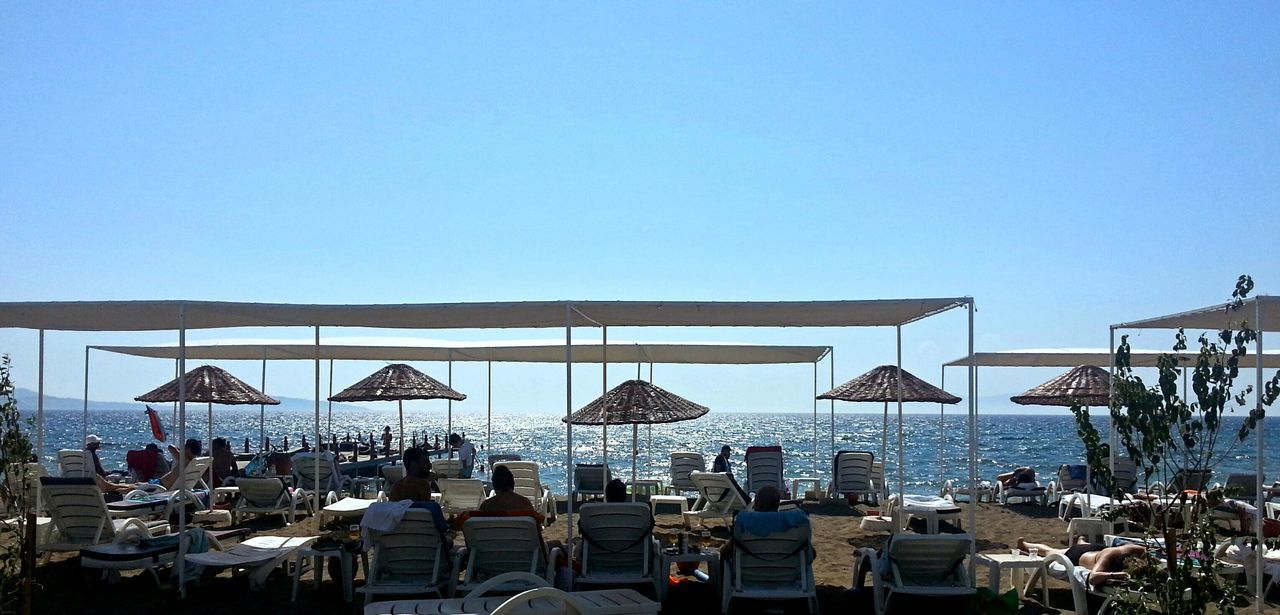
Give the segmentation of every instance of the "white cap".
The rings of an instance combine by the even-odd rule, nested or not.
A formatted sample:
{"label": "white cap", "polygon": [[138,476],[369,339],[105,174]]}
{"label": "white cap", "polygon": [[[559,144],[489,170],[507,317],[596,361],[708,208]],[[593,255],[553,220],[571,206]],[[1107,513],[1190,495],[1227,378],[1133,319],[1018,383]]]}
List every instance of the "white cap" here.
{"label": "white cap", "polygon": [[91,434],[85,437],[85,445],[96,444],[100,444],[102,441],[100,437],[96,435]]}

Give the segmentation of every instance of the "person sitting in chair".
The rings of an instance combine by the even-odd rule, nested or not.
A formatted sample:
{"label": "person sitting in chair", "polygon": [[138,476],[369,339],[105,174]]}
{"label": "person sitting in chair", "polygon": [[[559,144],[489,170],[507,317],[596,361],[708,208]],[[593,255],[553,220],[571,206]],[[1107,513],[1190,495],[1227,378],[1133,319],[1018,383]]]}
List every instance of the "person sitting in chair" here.
{"label": "person sitting in chair", "polygon": [[625,483],[618,479],[613,479],[605,486],[604,498],[606,503],[620,503],[627,502],[628,496]]}
{"label": "person sitting in chair", "polygon": [[416,501],[432,501],[432,486],[431,463],[427,454],[421,448],[410,448],[404,454],[402,459],[405,469],[405,476],[392,485],[387,496],[389,501],[411,500]]}

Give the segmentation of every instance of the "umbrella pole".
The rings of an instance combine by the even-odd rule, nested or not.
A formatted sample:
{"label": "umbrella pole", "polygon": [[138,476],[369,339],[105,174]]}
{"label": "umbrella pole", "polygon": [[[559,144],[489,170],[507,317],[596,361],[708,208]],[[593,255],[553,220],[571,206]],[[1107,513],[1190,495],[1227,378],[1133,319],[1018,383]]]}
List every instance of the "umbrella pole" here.
{"label": "umbrella pole", "polygon": [[[608,403],[607,399],[602,410],[603,423],[602,424],[602,439],[603,447],[602,452],[603,460],[606,476],[608,475]],[[608,391],[607,374],[607,327],[602,327],[602,398],[607,395]]]}
{"label": "umbrella pole", "polygon": [[487,413],[486,451],[492,455],[491,445],[492,425],[492,361],[487,361],[487,405],[488,403]]}
{"label": "umbrella pole", "polygon": [[[398,400],[399,428],[399,446],[402,457],[404,450],[404,430],[403,407],[403,400]],[[388,450],[388,456],[390,453]],[[403,456],[402,458],[402,464],[403,462]]]}
{"label": "umbrella pole", "polygon": [[[212,402],[207,404],[207,435],[206,446],[209,448],[205,451],[212,454],[213,426]],[[209,479],[208,484],[211,491],[209,495],[210,499],[210,505],[212,505],[213,495],[212,490],[219,486],[214,484],[213,464],[210,464],[208,473]]]}
{"label": "umbrella pole", "polygon": [[[327,433],[329,438],[333,439],[332,422],[332,399],[327,399],[327,406],[328,415],[327,420]],[[333,397],[333,379],[334,363],[333,359],[329,359],[329,378],[328,382],[329,388],[329,398]]]}
{"label": "umbrella pole", "polygon": [[[265,405],[260,403],[260,432],[259,451],[266,450],[265,423]],[[266,372],[266,360],[265,356],[266,352],[264,348],[261,369],[261,390],[265,395]]]}
{"label": "umbrella pole", "polygon": [[884,402],[882,425],[882,441],[881,454],[882,474],[881,481],[885,484],[880,485],[880,489],[887,498],[888,493],[886,477],[884,476],[887,462],[887,440],[888,418],[888,401]]}
{"label": "umbrella pole", "polygon": [[[453,459],[453,447],[450,440],[453,433],[452,428],[452,399],[447,400],[447,411],[448,415],[447,422],[447,429],[446,440],[449,453],[449,459]],[[452,389],[452,369],[453,365],[452,358],[452,350],[449,350],[449,357],[447,375],[447,385]]]}
{"label": "umbrella pole", "polygon": [[638,456],[638,424],[633,423],[632,461],[632,490],[631,499],[633,503],[636,499],[636,489],[637,469],[636,464]]}

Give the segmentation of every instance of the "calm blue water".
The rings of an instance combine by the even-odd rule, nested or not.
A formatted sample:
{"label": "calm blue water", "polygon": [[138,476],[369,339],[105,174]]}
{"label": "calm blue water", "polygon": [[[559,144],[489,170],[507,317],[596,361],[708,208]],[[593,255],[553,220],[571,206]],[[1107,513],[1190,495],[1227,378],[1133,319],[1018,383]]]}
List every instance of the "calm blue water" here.
{"label": "calm blue water", "polygon": [[[829,476],[831,453],[829,414],[818,413],[819,450],[815,469],[812,413],[732,413],[720,412],[693,421],[652,427],[652,448],[648,428],[640,426],[638,472],[641,477],[663,478],[668,472],[667,453],[678,450],[702,451],[709,463],[722,443],[734,447],[737,463],[746,445],[781,445],[785,449],[786,476]],[[1063,463],[1082,462],[1083,454],[1071,416],[1019,415],[980,416],[979,476],[990,477],[1000,470],[1026,464],[1047,473]],[[486,449],[485,417],[468,413],[454,416],[454,430],[463,432],[485,453],[517,453],[542,464],[544,480],[560,493],[565,492],[565,430],[559,416],[544,414],[495,413],[490,448]],[[948,416],[947,439],[940,452],[946,470],[940,472],[939,428],[937,415],[906,415],[904,428],[907,492],[937,494],[941,475],[955,479],[967,475],[964,415]],[[125,452],[153,441],[142,409],[136,411],[91,411],[88,430],[105,438],[101,455],[105,466],[123,468]],[[47,468],[55,468],[58,448],[80,448],[83,427],[82,410],[47,410],[43,457]],[[868,414],[836,414],[836,449],[873,450],[879,458],[881,417]],[[215,436],[228,437],[239,451],[246,437],[257,440],[259,420],[258,408],[214,407]],[[276,444],[287,434],[292,445],[314,432],[314,416],[296,411],[266,411],[266,433]],[[397,426],[395,409],[384,411],[341,411],[333,414],[334,433],[381,431],[383,425]],[[630,475],[631,428],[619,426],[609,428],[609,460],[616,474]],[[599,464],[602,452],[600,428],[574,427],[574,462]],[[442,412],[406,412],[406,431],[444,435],[445,417]],[[1218,472],[1251,472],[1254,466],[1252,437]],[[206,407],[189,406],[188,436],[206,440]],[[896,484],[896,418],[891,416],[889,455],[886,471],[891,485]],[[1280,446],[1267,446],[1268,477],[1280,469]],[[1268,421],[1267,441],[1280,444],[1280,421]],[[167,429],[173,432],[169,409],[160,411]],[[327,417],[322,416],[321,429],[326,430]]]}

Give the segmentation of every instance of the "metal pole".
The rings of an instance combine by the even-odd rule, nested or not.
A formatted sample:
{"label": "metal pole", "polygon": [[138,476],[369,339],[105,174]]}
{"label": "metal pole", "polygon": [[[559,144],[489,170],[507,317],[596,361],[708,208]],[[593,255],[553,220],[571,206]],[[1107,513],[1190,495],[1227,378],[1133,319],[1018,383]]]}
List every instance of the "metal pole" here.
{"label": "metal pole", "polygon": [[[945,421],[945,404],[940,403],[939,442],[939,476],[940,480],[939,484],[940,488],[945,482],[945,446],[946,442]],[[945,389],[945,364],[941,369],[940,388]]]}
{"label": "metal pole", "polygon": [[897,475],[899,490],[899,506],[905,505],[904,441],[903,400],[902,355],[901,325],[896,325],[897,371],[896,378],[898,427],[897,442]]}
{"label": "metal pole", "polygon": [[404,430],[403,407],[403,400],[398,400],[399,430],[399,447],[403,461],[404,443]]}
{"label": "metal pole", "polygon": [[[180,305],[178,314],[179,326],[179,350],[177,366],[178,378],[178,411],[179,415],[178,426],[178,441],[180,453],[177,460],[177,472],[179,477],[184,476],[187,453],[185,446],[186,427],[185,422],[185,406],[187,394],[185,380],[181,375],[185,373],[186,349],[186,330],[185,305]],[[185,597],[185,565],[186,541],[182,539],[186,528],[186,515],[184,494],[180,492],[178,496],[184,507],[179,512],[179,545],[176,568],[181,597]],[[179,482],[178,489],[183,489],[185,485]]]}
{"label": "metal pole", "polygon": [[638,456],[638,424],[633,422],[632,462],[632,488],[631,501],[634,502],[636,498],[635,487],[637,476],[637,469],[636,464]]}
{"label": "metal pole", "polygon": [[89,417],[89,347],[86,345],[85,354],[84,385],[83,402],[83,430],[81,442],[87,441]]}
{"label": "metal pole", "polygon": [[[265,405],[260,403],[260,446],[259,450],[262,451],[266,449],[265,424]],[[265,395],[266,389],[266,351],[264,347],[261,368],[261,390]]]}
{"label": "metal pole", "polygon": [[[453,433],[452,428],[452,399],[447,401],[447,410],[448,414],[447,423],[447,440],[451,439]],[[452,389],[452,350],[448,350],[448,359],[447,384]],[[449,458],[452,459],[453,453],[453,448],[451,442],[448,444]]]}
{"label": "metal pole", "polygon": [[487,422],[486,449],[491,455],[492,415],[492,361],[487,361]]}
{"label": "metal pole", "polygon": [[818,363],[815,361],[813,365],[813,395],[812,399],[813,409],[813,421],[812,430],[813,440],[814,462],[816,466],[818,455],[818,429],[817,425],[818,417]]}
{"label": "metal pole", "polygon": [[567,510],[568,519],[567,528],[567,544],[571,543],[573,536],[573,515],[574,503],[572,483],[573,471],[573,450],[572,423],[569,419],[572,415],[573,410],[572,401],[572,340],[571,336],[572,326],[572,306],[566,304],[565,339],[566,391],[566,478]]}
{"label": "metal pole", "polygon": [[[1109,470],[1114,474],[1117,442],[1117,433],[1114,422],[1109,420],[1109,455],[1108,462]],[[1111,384],[1109,384],[1108,416],[1110,416],[1110,397],[1114,392],[1114,354],[1115,332],[1114,328],[1110,328],[1110,351],[1112,359],[1109,368],[1109,373]],[[1092,487],[1091,483],[1086,483],[1086,493]]]}
{"label": "metal pole", "polygon": [[[320,460],[319,443],[321,438],[320,423],[320,395],[321,387],[320,346],[320,328],[317,324],[314,328],[314,423],[315,440],[312,451],[314,462],[314,476],[318,478],[320,474]],[[319,530],[320,522],[318,513],[323,507],[323,501],[322,496],[323,486],[317,482],[314,486],[314,492],[316,501],[314,510],[318,512],[314,517],[316,530]]]}
{"label": "metal pole", "polygon": [[[887,458],[887,443],[888,413],[888,403],[886,400],[883,405],[882,428],[882,436],[881,459],[882,468],[886,468]],[[887,495],[888,491],[887,489],[882,489]],[[882,476],[882,481],[886,478]]]}
{"label": "metal pole", "polygon": [[[37,402],[37,421],[38,425],[37,436],[37,449],[42,457],[43,455],[44,415],[44,381],[45,349],[44,338],[45,340],[45,329],[40,329],[38,333],[38,380],[37,385],[38,389]],[[86,409],[87,407],[87,394],[86,396]]]}
{"label": "metal pole", "polygon": [[[835,444],[835,409],[834,398],[830,402],[830,429],[831,451],[831,458],[834,459],[836,453]],[[831,389],[834,390],[835,367],[834,360],[834,347],[829,347],[829,351],[830,359],[829,363],[830,371],[829,378]],[[819,461],[815,458],[814,476],[819,475]]]}
{"label": "metal pole", "polygon": [[[1255,366],[1256,377],[1255,392],[1255,400],[1258,419],[1256,426],[1256,473],[1255,480],[1257,516],[1254,522],[1258,548],[1256,553],[1262,554],[1261,545],[1264,545],[1263,520],[1266,516],[1266,499],[1263,488],[1264,456],[1264,426],[1265,416],[1263,412],[1264,377],[1263,366],[1264,355],[1263,350],[1263,325],[1261,317],[1261,297],[1255,297],[1255,316],[1254,327],[1257,336],[1256,340],[1257,354]],[[1263,557],[1257,555],[1255,559],[1255,607],[1260,614],[1263,602]]]}
{"label": "metal pole", "polygon": [[[327,411],[328,415],[327,420],[327,435],[331,440],[333,439],[332,420],[332,411],[333,401],[330,399],[333,395],[333,384],[334,360],[330,357],[329,364],[328,386]],[[318,451],[318,442],[317,449]]]}
{"label": "metal pole", "polygon": [[[602,353],[602,397],[607,394],[608,390],[607,375],[607,326],[602,326],[602,345],[601,349]],[[608,404],[605,403],[603,409],[602,435],[603,447],[602,451],[603,459],[603,465],[607,476],[608,468]]]}
{"label": "metal pole", "polygon": [[[212,428],[213,422],[212,403],[210,401],[207,405],[207,434],[206,445],[209,453],[213,452],[211,451],[213,436],[213,430]],[[219,486],[214,484],[213,471],[213,467],[211,463],[207,474],[208,478],[207,483],[211,489],[215,488]],[[208,494],[212,497],[212,493]]]}
{"label": "metal pole", "polygon": [[[978,411],[977,396],[977,370],[976,359],[974,355],[974,319],[976,307],[970,298],[968,308],[968,344],[969,372],[968,376],[969,392],[968,398],[969,408],[968,444],[969,478],[969,485],[970,503],[968,507],[968,531],[975,536],[977,535],[976,516],[977,504],[976,500],[977,478],[977,415]],[[976,564],[975,560],[976,552],[976,543],[971,543],[969,562],[969,578],[975,578]]]}

